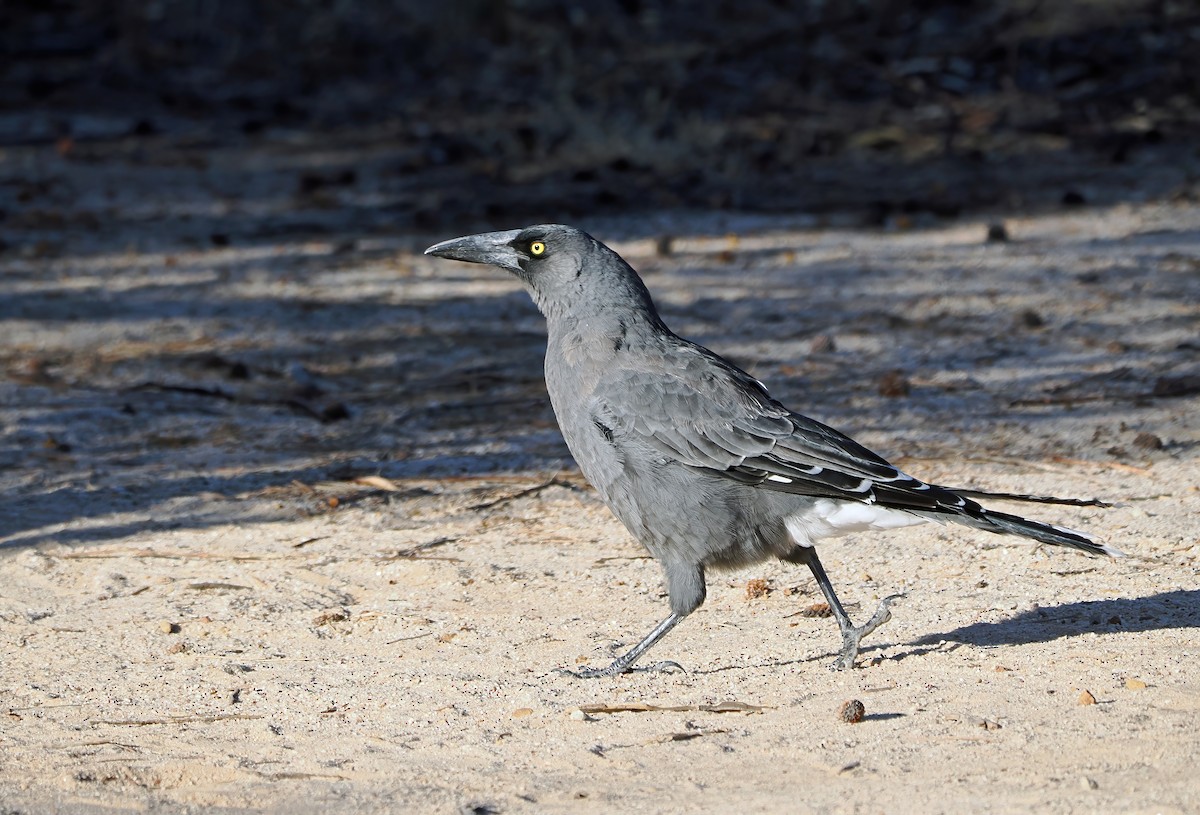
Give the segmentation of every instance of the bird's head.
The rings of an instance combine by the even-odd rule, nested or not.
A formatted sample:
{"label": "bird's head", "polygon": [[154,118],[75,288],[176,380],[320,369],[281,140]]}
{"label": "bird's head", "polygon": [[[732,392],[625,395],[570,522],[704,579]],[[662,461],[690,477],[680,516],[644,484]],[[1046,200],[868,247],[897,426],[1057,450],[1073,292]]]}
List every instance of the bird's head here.
{"label": "bird's head", "polygon": [[644,286],[634,271],[614,252],[581,230],[566,225],[544,224],[521,229],[471,235],[440,242],[425,250],[425,254],[456,260],[493,265],[511,272],[524,283],[541,311],[548,316],[615,307],[653,309]]}

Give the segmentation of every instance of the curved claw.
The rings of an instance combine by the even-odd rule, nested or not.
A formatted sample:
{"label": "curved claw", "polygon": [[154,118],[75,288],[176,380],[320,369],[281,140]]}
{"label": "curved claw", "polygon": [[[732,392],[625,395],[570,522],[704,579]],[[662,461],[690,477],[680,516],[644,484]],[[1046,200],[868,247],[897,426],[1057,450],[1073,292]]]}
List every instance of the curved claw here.
{"label": "curved claw", "polygon": [[838,658],[831,667],[832,670],[843,670],[853,667],[857,657],[861,638],[873,632],[880,626],[891,619],[890,605],[893,601],[904,597],[903,592],[886,597],[881,601],[874,614],[863,626],[843,628],[842,632],[843,646]]}
{"label": "curved claw", "polygon": [[677,662],[670,660],[658,662],[648,666],[636,666],[629,669],[629,672],[669,672],[672,670],[676,670],[681,673],[687,673],[687,670]]}

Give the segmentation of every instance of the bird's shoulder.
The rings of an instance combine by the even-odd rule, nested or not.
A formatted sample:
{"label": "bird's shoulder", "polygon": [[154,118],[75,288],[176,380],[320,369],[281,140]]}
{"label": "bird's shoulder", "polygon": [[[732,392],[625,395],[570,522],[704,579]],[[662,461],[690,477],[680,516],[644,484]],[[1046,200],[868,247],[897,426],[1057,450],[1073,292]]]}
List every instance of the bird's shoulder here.
{"label": "bird's shoulder", "polygon": [[786,432],[788,410],[772,398],[763,384],[743,370],[706,348],[674,336],[665,336],[630,353],[617,354],[600,374],[594,393],[595,400],[614,407],[628,410],[630,417],[701,425],[711,422],[727,423],[755,418],[775,425],[778,431]]}

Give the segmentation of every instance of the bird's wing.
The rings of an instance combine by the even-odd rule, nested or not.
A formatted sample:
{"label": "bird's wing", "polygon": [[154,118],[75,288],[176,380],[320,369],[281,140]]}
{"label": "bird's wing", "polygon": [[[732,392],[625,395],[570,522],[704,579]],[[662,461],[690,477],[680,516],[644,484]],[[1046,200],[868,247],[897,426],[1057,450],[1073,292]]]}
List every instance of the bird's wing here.
{"label": "bird's wing", "polygon": [[950,491],[915,480],[845,435],[817,421],[792,412],[770,397],[760,383],[719,357],[695,346],[672,356],[667,364],[609,371],[594,392],[591,406],[593,422],[611,431],[616,441],[638,441],[681,463],[758,487],[801,495],[842,499],[900,509],[958,513],[977,504]]}

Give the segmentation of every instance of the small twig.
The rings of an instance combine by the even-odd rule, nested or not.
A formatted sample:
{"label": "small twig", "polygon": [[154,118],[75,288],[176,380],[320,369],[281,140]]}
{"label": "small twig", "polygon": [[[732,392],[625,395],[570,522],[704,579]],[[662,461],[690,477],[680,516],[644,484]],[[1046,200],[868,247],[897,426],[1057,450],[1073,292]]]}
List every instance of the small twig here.
{"label": "small twig", "polygon": [[1076,396],[1069,395],[1059,396],[1048,395],[1015,400],[1009,403],[1009,407],[1068,405],[1082,403],[1125,400],[1139,400],[1147,397],[1143,395],[1109,394],[1094,394],[1096,395]]}
{"label": "small twig", "polygon": [[471,506],[467,508],[474,511],[490,509],[503,504],[539,493],[544,490],[554,486],[562,487],[574,491],[578,491],[580,487],[554,476],[542,483],[526,488],[505,496]]}
{"label": "small twig", "polygon": [[652,559],[652,556],[648,554],[641,554],[637,555],[609,556],[598,558],[594,561],[594,565],[598,566],[602,566],[606,565],[610,562],[619,561],[646,560]]}
{"label": "small twig", "polygon": [[1126,464],[1118,462],[1104,461],[1092,461],[1058,456],[1054,456],[1051,460],[1061,463],[1079,466],[1098,466],[1143,475],[1149,474],[1149,469]]}
{"label": "small twig", "polygon": [[225,715],[201,716],[183,716],[144,720],[93,720],[90,724],[97,725],[126,726],[141,726],[171,724],[204,723],[213,723],[234,720],[249,720],[264,719],[265,715],[247,714],[227,714]]}
{"label": "small twig", "polygon": [[124,550],[106,553],[86,552],[75,552],[52,555],[62,559],[110,559],[127,557],[138,558],[152,558],[182,560],[190,560],[194,559],[211,560],[251,561],[285,560],[287,556],[277,557],[268,557],[257,555],[245,555],[203,552],[189,553],[165,552],[157,552],[149,550]]}
{"label": "small twig", "polygon": [[221,399],[225,401],[236,401],[238,396],[217,388],[206,388],[194,386],[173,385],[164,383],[144,382],[126,389],[127,392],[148,391],[154,391],[175,392]]}
{"label": "small twig", "polygon": [[77,749],[81,747],[91,747],[109,745],[120,747],[131,750],[138,751],[141,749],[139,746],[106,739],[96,740],[58,745],[53,749]]}
{"label": "small twig", "polygon": [[641,744],[645,745],[660,744],[673,742],[688,741],[705,736],[729,733],[728,729],[712,729],[710,730],[701,730],[678,732],[672,732],[648,739]]}
{"label": "small twig", "polygon": [[[415,559],[419,553],[426,551],[435,547],[460,540],[460,536],[449,536],[440,538],[417,544],[406,549],[398,551],[394,554],[380,557],[379,560],[386,561],[405,559]],[[456,558],[446,558],[452,560],[459,560]]]}
{"label": "small twig", "polygon": [[1100,402],[1108,401],[1117,402],[1141,402],[1173,396],[1174,394],[1146,391],[1131,394],[1117,393],[1096,394],[1083,396],[1058,395],[1048,395],[1017,400],[1009,402],[1009,407],[1065,405],[1072,405],[1077,403]]}
{"label": "small twig", "polygon": [[309,773],[297,771],[293,772],[270,773],[256,772],[256,774],[265,779],[274,781],[284,780],[319,779],[342,780],[348,780],[346,776],[334,774],[320,773]]}
{"label": "small twig", "polygon": [[224,401],[258,405],[282,406],[323,423],[329,422],[334,418],[329,408],[319,409],[299,398],[291,397],[277,399],[243,398],[238,395],[221,389],[153,382],[144,382],[126,389],[126,392],[151,391],[180,393],[218,399]]}
{"label": "small twig", "polygon": [[406,637],[399,638],[385,643],[386,645],[390,645],[401,642],[413,640],[433,635],[435,633],[431,631]]}
{"label": "small twig", "polygon": [[[528,483],[529,474],[511,474],[497,473],[484,475],[450,475],[436,479],[439,484],[452,483],[477,484],[517,484]],[[561,471],[553,476],[568,481],[574,477],[577,481],[582,479],[577,471]],[[580,484],[574,485],[579,488]]]}
{"label": "small twig", "polygon": [[1048,392],[1052,394],[1062,394],[1068,391],[1081,389],[1085,386],[1099,383],[1121,381],[1129,378],[1133,372],[1130,367],[1121,367],[1111,370],[1092,374],[1061,385],[1050,388]]}
{"label": "small twig", "polygon": [[713,704],[656,705],[642,702],[593,703],[579,705],[579,709],[588,714],[610,714],[626,712],[690,712],[759,714],[770,707],[750,704],[734,700],[728,700]]}

